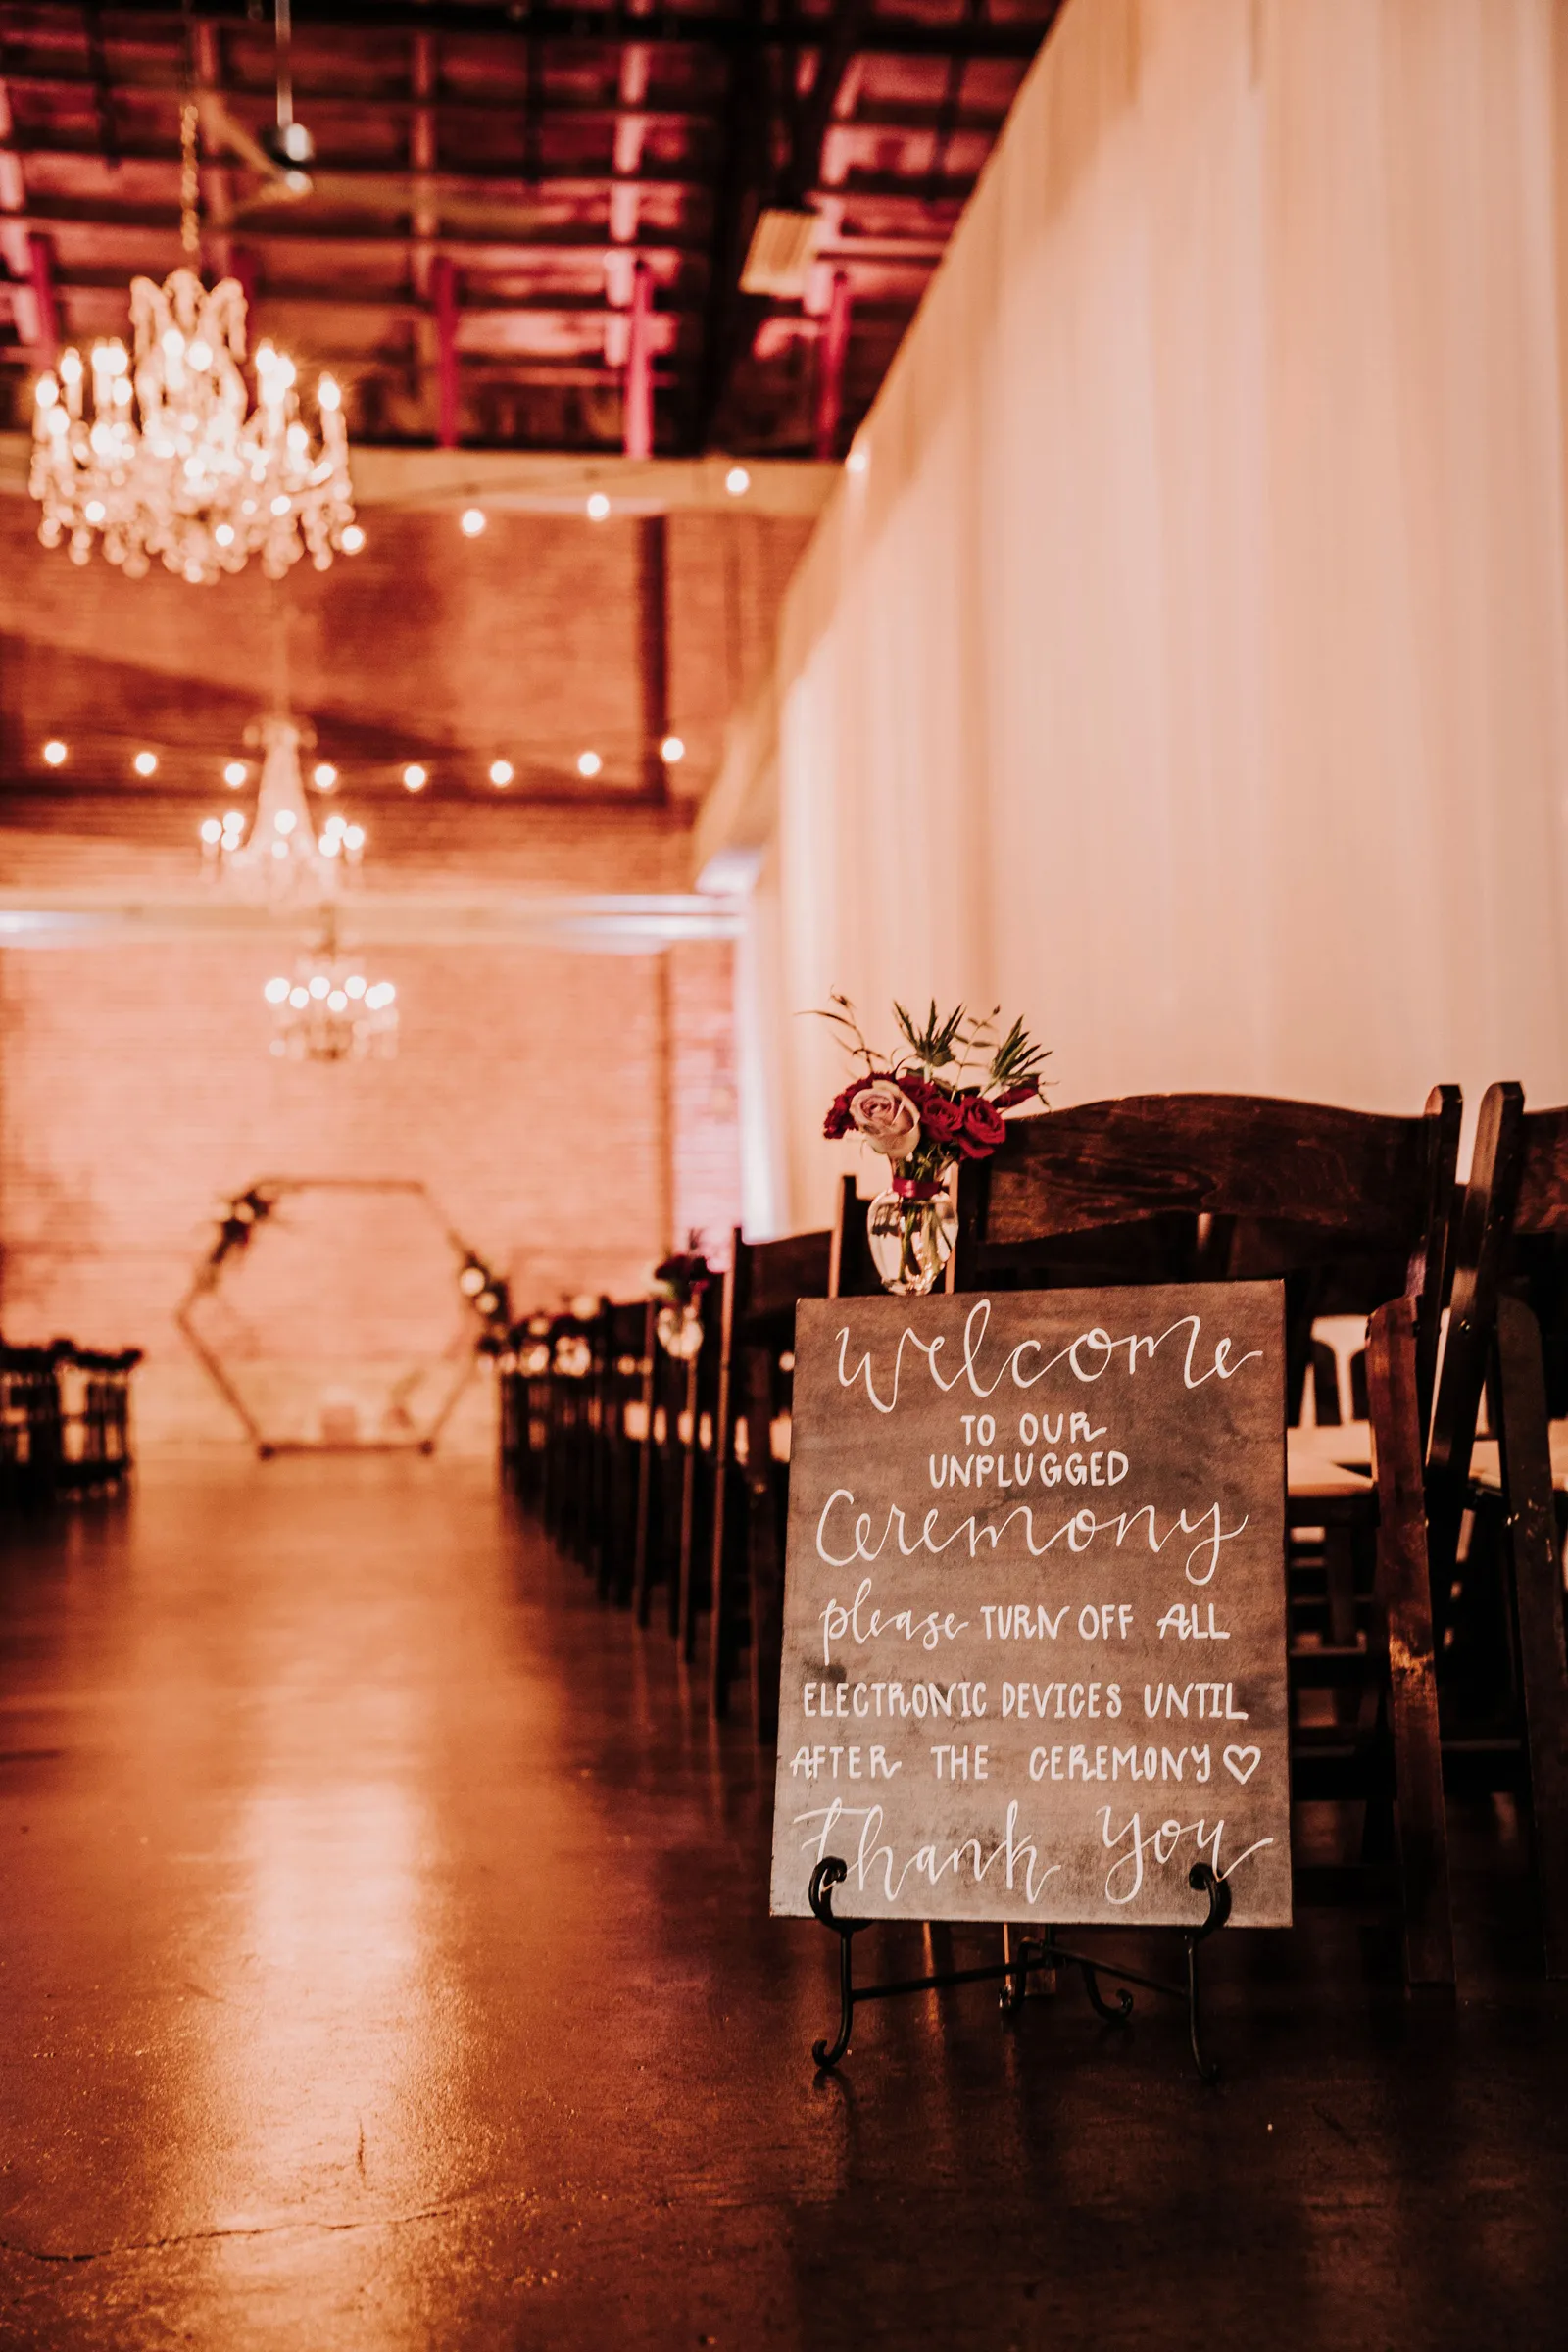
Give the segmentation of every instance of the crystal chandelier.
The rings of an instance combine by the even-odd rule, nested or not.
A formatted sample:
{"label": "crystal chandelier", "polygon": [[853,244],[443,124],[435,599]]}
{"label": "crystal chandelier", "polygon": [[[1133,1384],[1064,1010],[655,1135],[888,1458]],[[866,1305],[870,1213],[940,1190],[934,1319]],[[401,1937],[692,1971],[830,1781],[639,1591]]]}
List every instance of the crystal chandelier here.
{"label": "crystal chandelier", "polygon": [[319,944],[299,956],[291,976],[276,975],[265,984],[264,995],[274,1015],[271,1054],[296,1060],[338,1061],[350,1058],[391,1058],[396,1054],[399,1019],[395,987],[389,980],[368,981],[361,965],[339,944],[334,923],[329,919]]}
{"label": "crystal chandelier", "polygon": [[270,717],[259,726],[265,754],[255,814],[248,826],[242,809],[231,807],[220,820],[210,816],[199,827],[205,864],[235,898],[278,906],[324,904],[334,898],[345,873],[359,867],[366,840],[364,829],[334,812],[318,835],[306,798],[299,760],[301,730],[291,718]]}
{"label": "crystal chandelier", "polygon": [[86,564],[96,543],[130,577],[144,576],[154,557],[192,584],[240,570],[255,554],[269,578],[281,578],[304,552],[323,570],[338,551],[357,552],[365,537],[355,521],[340,388],[326,373],[318,382],[318,440],[301,417],[294,362],[265,341],[255,351],[257,401],[252,411],[241,366],[246,354],[246,303],[240,282],[228,277],[209,291],[198,274],[199,237],[195,104],[182,109],[182,245],[190,261],[160,285],[142,276],[130,284],[133,352],[117,339],[61,354],[57,372],[44,372],[36,388],[30,489],[44,510],[38,536],[48,548],[66,542],[74,562]]}

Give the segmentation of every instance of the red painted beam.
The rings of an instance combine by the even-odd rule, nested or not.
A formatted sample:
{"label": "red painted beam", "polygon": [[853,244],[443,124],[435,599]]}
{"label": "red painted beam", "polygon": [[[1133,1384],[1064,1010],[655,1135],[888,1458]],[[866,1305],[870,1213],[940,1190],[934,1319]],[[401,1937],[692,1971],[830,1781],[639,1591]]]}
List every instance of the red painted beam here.
{"label": "red painted beam", "polygon": [[[230,248],[227,274],[238,282],[241,288],[248,314],[255,308],[259,279],[259,264],[257,252],[252,246],[236,242]],[[254,322],[251,323],[251,336],[254,341]]]}
{"label": "red painted beam", "polygon": [[458,303],[455,266],[449,257],[438,254],[431,266],[431,290],[435,317],[438,407],[437,441],[441,448],[458,447],[460,397],[459,363],[457,343]]}
{"label": "red painted beam", "polygon": [[834,274],[829,305],[819,341],[814,435],[816,459],[831,462],[836,456],[843,402],[843,381],[850,334],[852,303],[847,273],[840,271]]}
{"label": "red painted beam", "polygon": [[61,338],[61,319],[55,280],[52,243],[47,235],[34,232],[28,236],[29,281],[34,311],[32,345],[37,365],[52,368],[59,353]]}
{"label": "red painted beam", "polygon": [[652,457],[654,440],[654,378],[652,343],[653,278],[647,263],[638,261],[634,272],[623,402],[624,454],[633,460]]}

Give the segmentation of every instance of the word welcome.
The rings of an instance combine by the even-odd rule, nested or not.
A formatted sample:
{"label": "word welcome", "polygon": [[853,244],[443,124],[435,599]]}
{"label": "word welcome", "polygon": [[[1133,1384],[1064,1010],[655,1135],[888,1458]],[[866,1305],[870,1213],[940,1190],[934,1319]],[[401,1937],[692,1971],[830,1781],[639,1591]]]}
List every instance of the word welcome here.
{"label": "word welcome", "polygon": [[1202,1318],[1195,1313],[1181,1317],[1157,1335],[1129,1333],[1116,1338],[1098,1325],[1080,1334],[1046,1361],[1026,1370],[1026,1359],[1043,1357],[1042,1343],[1028,1338],[1010,1349],[989,1379],[982,1377],[982,1349],[993,1309],[989,1298],[978,1300],[966,1319],[960,1343],[962,1360],[947,1378],[937,1363],[947,1342],[944,1334],[925,1341],[906,1326],[897,1345],[889,1393],[884,1396],[876,1387],[870,1348],[853,1368],[849,1363],[850,1330],[846,1325],[839,1334],[838,1381],[846,1390],[862,1380],[868,1399],[878,1411],[888,1415],[897,1408],[906,1348],[922,1357],[933,1384],[946,1395],[964,1381],[975,1397],[989,1398],[1008,1376],[1017,1390],[1031,1390],[1064,1362],[1082,1385],[1100,1380],[1125,1349],[1127,1376],[1136,1376],[1141,1358],[1152,1363],[1160,1347],[1183,1331],[1189,1333],[1182,1375],[1187,1389],[1193,1390],[1215,1378],[1229,1381],[1250,1361],[1262,1360],[1262,1350],[1252,1349],[1230,1361],[1233,1339],[1223,1335],[1214,1342],[1207,1370],[1198,1369]]}

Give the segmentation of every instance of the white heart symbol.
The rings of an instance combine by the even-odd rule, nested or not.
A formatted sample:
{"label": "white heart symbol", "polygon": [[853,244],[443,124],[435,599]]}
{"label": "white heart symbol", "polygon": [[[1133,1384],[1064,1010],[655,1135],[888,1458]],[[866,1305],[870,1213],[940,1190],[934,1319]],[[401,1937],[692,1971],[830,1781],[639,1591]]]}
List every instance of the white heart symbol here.
{"label": "white heart symbol", "polygon": [[1227,1768],[1239,1782],[1245,1785],[1255,1771],[1261,1759],[1261,1749],[1255,1745],[1248,1746],[1230,1745],[1223,1750],[1223,1760]]}

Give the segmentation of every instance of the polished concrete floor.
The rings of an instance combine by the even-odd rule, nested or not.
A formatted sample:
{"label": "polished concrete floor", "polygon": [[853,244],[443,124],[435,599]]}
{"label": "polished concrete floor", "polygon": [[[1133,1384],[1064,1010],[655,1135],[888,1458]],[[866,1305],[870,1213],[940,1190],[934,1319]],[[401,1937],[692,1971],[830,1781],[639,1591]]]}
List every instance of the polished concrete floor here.
{"label": "polished concrete floor", "polygon": [[1119,2038],[1065,1993],[1005,2028],[984,1988],[868,2012],[842,2080],[813,2080],[808,2045],[833,2017],[833,1961],[821,1930],[765,1917],[767,1790],[743,1725],[715,1739],[661,1638],[598,1612],[578,1576],[507,1513],[482,1467],[378,1458],[148,1468],[132,1505],[10,1541],[0,1575],[0,2346],[397,2352],[413,2347],[915,2346],[1558,2347],[1568,2343],[1568,2003],[1497,1962],[1487,1885],[1464,1885],[1467,1993],[1453,2014],[1414,2014],[1367,1979],[1350,1930],[1234,1939],[1216,1958],[1215,2033],[1229,2069],[1217,2092],[1191,2076],[1177,2020],[1153,2015]]}

